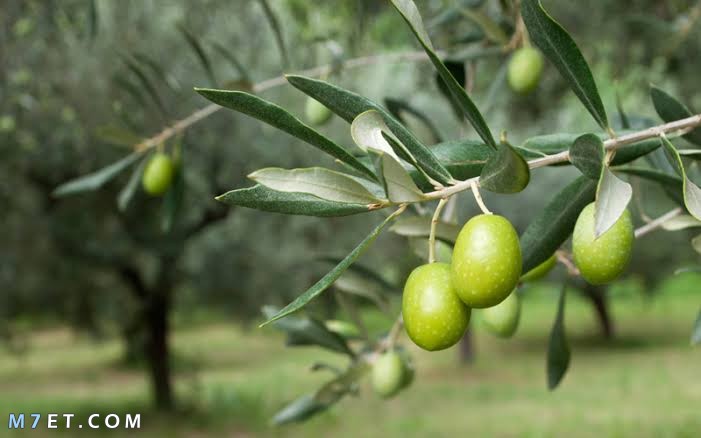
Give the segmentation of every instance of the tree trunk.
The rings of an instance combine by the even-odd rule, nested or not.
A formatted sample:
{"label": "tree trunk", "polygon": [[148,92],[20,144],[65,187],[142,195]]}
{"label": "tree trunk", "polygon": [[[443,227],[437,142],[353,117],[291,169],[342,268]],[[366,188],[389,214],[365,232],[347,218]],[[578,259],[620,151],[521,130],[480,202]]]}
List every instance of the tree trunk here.
{"label": "tree trunk", "polygon": [[459,343],[459,347],[458,351],[459,355],[459,363],[462,365],[467,364],[471,364],[474,360],[475,353],[474,349],[474,345],[472,333],[472,327],[468,327],[468,329]]}
{"label": "tree trunk", "polygon": [[170,289],[157,291],[150,298],[148,307],[146,323],[149,331],[149,341],[147,345],[147,354],[155,405],[158,410],[171,410],[174,406],[174,400],[171,382],[171,375],[168,336],[168,316],[170,304]]}
{"label": "tree trunk", "polygon": [[587,284],[583,291],[585,296],[590,300],[596,314],[600,327],[602,335],[606,340],[612,340],[615,334],[614,324],[610,313],[605,288],[599,286],[595,286]]}

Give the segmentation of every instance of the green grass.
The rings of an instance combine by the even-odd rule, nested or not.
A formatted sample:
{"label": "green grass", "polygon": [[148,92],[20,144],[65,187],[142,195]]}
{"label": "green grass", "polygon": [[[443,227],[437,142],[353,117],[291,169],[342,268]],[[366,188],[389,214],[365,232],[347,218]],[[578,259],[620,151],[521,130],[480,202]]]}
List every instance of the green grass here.
{"label": "green grass", "polygon": [[[572,365],[561,386],[554,393],[546,390],[544,364],[548,333],[555,310],[556,287],[541,286],[526,295],[521,328],[513,340],[495,340],[474,325],[477,361],[464,368],[456,363],[456,349],[431,354],[412,348],[418,375],[411,388],[388,402],[375,397],[364,381],[360,397],[343,399],[334,409],[304,424],[277,429],[268,426],[268,419],[287,401],[312,390],[329,376],[323,371],[313,373],[307,369],[316,360],[342,365],[343,358],[311,348],[284,349],[282,336],[269,329],[244,331],[232,324],[218,323],[176,330],[173,341],[177,357],[188,365],[178,367],[177,386],[181,407],[177,416],[164,416],[150,410],[147,381],[142,372],[120,366],[121,350],[118,340],[95,344],[64,329],[45,330],[30,336],[31,348],[22,356],[0,355],[0,419],[7,422],[8,412],[44,412],[75,413],[84,421],[90,413],[142,413],[141,432],[102,430],[103,436],[226,436],[343,437],[446,436],[453,434],[484,437],[592,437],[692,437],[701,429],[701,380],[699,376],[701,350],[689,346],[689,332],[701,303],[699,276],[678,276],[660,286],[661,293],[650,299],[639,294],[636,282],[626,282],[613,290],[613,312],[616,318],[617,340],[603,343],[589,305],[576,294],[569,294],[565,321],[572,348]],[[56,431],[29,431],[8,435],[2,422],[0,436],[54,436]],[[371,326],[380,329],[387,321],[375,313],[364,315]],[[62,436],[76,435],[74,428]]]}

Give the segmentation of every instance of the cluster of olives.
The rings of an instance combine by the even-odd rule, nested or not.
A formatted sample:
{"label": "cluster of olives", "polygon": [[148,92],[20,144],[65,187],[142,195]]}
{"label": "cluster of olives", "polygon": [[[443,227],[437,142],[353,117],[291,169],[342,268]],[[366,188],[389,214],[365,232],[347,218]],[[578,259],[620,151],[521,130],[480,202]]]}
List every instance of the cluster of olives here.
{"label": "cluster of olives", "polygon": [[[520,316],[520,301],[515,289],[520,282],[533,281],[546,275],[555,264],[555,255],[522,276],[522,260],[519,239],[515,229],[507,219],[499,215],[483,214],[471,218],[460,231],[454,247],[451,263],[431,263],[420,266],[413,270],[406,281],[403,294],[402,311],[407,334],[416,345],[428,351],[442,350],[452,346],[460,340],[468,326],[472,309],[482,309],[483,325],[496,336],[509,337],[516,331]],[[573,250],[574,260],[583,278],[593,284],[609,283],[620,275],[629,261],[634,237],[630,214],[626,211],[613,227],[597,238],[594,229],[594,203],[582,210],[575,226],[573,237]]]}
{"label": "cluster of olives", "polygon": [[144,169],[142,176],[142,186],[145,192],[152,196],[162,196],[168,190],[172,183],[176,169],[173,159],[165,153],[161,152],[156,152],[149,160]]}

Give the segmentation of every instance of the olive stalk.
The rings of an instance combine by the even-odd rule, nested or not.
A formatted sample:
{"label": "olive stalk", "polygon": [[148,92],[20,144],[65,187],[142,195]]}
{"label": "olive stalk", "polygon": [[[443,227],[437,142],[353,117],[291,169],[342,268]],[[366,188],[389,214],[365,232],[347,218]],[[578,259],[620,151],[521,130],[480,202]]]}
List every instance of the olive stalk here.
{"label": "olive stalk", "polygon": [[436,228],[439,221],[441,212],[447,201],[447,198],[440,199],[432,218],[431,222],[429,238],[428,242],[429,248],[429,253],[428,262],[433,264],[436,260],[435,253],[435,240]]}
{"label": "olive stalk", "polygon": [[481,211],[485,214],[493,214],[486,206],[481,196],[478,185],[478,181],[472,181],[471,186],[472,192],[477,203]]}

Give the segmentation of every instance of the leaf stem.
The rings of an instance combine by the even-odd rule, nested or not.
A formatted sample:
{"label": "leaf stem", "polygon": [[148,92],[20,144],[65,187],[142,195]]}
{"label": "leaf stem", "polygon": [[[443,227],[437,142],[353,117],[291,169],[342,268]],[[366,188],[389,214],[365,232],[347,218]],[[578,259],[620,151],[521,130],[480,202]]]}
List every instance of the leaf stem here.
{"label": "leaf stem", "polygon": [[470,186],[472,190],[472,192],[479,207],[482,212],[489,215],[493,214],[486,206],[482,199],[480,191],[479,192],[478,181],[473,180]]}
{"label": "leaf stem", "polygon": [[435,242],[436,228],[439,221],[441,212],[446,203],[448,198],[441,198],[434,212],[431,222],[429,238],[428,242],[429,248],[429,255],[428,262],[433,264],[436,260],[435,253]]}

